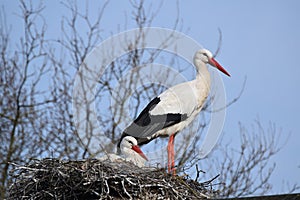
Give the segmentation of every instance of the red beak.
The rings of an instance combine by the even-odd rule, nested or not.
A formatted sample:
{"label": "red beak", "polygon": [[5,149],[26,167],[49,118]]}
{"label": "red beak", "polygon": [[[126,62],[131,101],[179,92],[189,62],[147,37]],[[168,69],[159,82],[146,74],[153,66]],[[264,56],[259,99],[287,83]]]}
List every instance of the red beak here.
{"label": "red beak", "polygon": [[132,146],[132,149],[136,152],[142,157],[146,160],[148,161],[147,157],[146,157],[139,147],[138,145],[134,145],[136,146]]}
{"label": "red beak", "polygon": [[218,69],[225,74],[230,77],[230,75],[217,61],[213,58],[212,57],[209,61],[209,65],[210,63],[211,65],[216,67]]}

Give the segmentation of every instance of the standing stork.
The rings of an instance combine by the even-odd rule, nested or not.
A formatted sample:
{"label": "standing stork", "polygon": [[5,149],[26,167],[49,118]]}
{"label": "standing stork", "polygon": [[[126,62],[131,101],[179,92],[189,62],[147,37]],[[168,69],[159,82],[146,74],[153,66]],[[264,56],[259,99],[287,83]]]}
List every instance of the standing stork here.
{"label": "standing stork", "polygon": [[158,137],[164,137],[169,136],[169,140],[167,149],[168,153],[168,172],[174,174],[176,173],[175,168],[175,162],[174,141],[175,135],[191,123],[201,110],[208,96],[210,88],[210,74],[206,65],[209,64],[222,72],[228,76],[230,75],[214,58],[211,52],[205,49],[201,49],[195,53],[194,60],[194,66],[196,67],[197,73],[196,77],[194,80],[182,83],[174,86],[165,91],[151,101],[133,122],[126,128],[122,134],[118,147],[120,147],[120,143],[125,136],[132,136],[136,138],[139,145],[145,144]]}

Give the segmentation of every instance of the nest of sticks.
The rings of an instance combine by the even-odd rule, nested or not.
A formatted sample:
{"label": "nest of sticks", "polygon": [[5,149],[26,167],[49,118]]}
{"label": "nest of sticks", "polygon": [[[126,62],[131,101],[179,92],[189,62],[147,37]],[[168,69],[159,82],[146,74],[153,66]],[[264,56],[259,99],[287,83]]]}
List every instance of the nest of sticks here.
{"label": "nest of sticks", "polygon": [[126,161],[120,162],[101,161],[96,159],[83,160],[79,161],[69,161],[50,158],[40,160],[36,160],[25,166],[15,166],[11,173],[13,177],[13,183],[9,189],[9,195],[8,199],[202,199],[213,198],[214,193],[211,187],[211,181],[200,183],[194,180],[178,176],[173,176],[166,173],[164,169],[152,168],[140,168]]}

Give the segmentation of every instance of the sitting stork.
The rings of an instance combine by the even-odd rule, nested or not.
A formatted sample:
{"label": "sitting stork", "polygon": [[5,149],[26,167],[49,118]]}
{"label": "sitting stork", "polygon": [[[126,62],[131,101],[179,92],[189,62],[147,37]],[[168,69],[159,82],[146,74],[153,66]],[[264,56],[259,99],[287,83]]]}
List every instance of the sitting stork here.
{"label": "sitting stork", "polygon": [[121,162],[126,161],[130,162],[139,167],[144,167],[146,162],[148,161],[147,157],[146,157],[137,144],[137,140],[134,137],[130,136],[125,136],[120,143],[120,150],[119,155],[115,154],[107,154],[100,158],[98,158],[98,160],[103,161],[108,160],[112,162]]}

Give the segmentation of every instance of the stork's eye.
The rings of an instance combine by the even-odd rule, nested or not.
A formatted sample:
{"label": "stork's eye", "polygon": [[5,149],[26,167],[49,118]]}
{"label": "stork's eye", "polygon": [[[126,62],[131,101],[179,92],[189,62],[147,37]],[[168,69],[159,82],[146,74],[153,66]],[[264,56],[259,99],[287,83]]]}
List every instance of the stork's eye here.
{"label": "stork's eye", "polygon": [[129,140],[128,142],[132,145],[133,145],[133,142]]}

